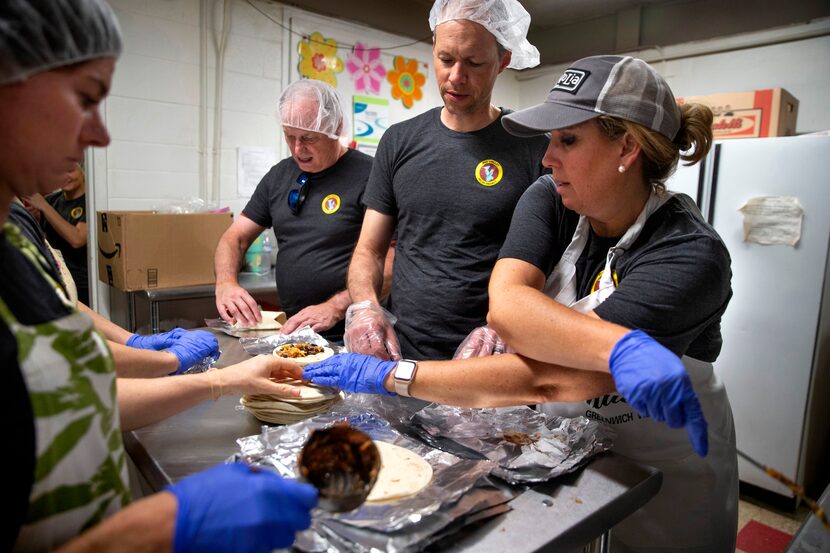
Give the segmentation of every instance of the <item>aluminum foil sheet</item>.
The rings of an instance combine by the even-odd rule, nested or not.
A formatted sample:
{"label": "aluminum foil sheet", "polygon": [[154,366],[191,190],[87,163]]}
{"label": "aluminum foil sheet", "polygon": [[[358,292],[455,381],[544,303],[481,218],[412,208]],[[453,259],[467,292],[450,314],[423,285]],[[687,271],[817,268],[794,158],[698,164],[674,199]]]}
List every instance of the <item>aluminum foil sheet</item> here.
{"label": "aluminum foil sheet", "polygon": [[333,519],[321,521],[317,526],[318,536],[327,540],[329,544],[327,551],[367,553],[386,552],[399,552],[408,553],[422,550],[434,543],[440,542],[445,543],[447,539],[468,524],[510,511],[507,501],[513,498],[513,493],[501,487],[487,484],[480,484],[461,497],[459,501],[423,518],[416,524],[396,532],[386,533],[349,525]]}
{"label": "aluminum foil sheet", "polygon": [[203,358],[199,361],[183,372],[183,374],[195,374],[205,372],[210,369],[213,368],[221,355],[221,351],[220,350],[219,355],[215,356],[209,355]]}
{"label": "aluminum foil sheet", "polygon": [[345,420],[374,438],[405,447],[422,455],[433,466],[434,474],[431,485],[416,496],[393,503],[380,505],[365,505],[349,513],[333,514],[318,510],[314,511],[312,528],[297,535],[294,547],[306,552],[389,551],[414,552],[470,523],[509,510],[506,504],[521,491],[498,484],[485,475],[495,466],[487,460],[464,460],[447,453],[413,441],[400,434],[387,422],[371,413],[354,414],[364,406],[361,402],[343,401],[337,413],[318,417],[289,426],[264,429],[262,434],[237,440],[241,451],[237,458],[264,466],[270,466],[287,477],[295,477],[297,454],[312,430]]}
{"label": "aluminum foil sheet", "polygon": [[493,474],[512,484],[542,482],[574,470],[594,455],[611,448],[614,432],[605,424],[582,417],[570,418],[546,415],[526,407],[511,407],[491,409],[469,409],[432,404],[415,413],[411,421],[423,440],[435,447],[450,451],[462,457],[476,458],[484,456],[498,465]]}

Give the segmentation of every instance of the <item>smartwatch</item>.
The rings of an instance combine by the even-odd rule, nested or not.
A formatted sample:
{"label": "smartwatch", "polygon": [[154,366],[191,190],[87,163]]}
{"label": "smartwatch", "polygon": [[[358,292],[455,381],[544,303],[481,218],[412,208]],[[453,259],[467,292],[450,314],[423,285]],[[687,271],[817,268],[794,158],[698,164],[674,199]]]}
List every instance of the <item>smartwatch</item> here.
{"label": "smartwatch", "polygon": [[415,376],[418,367],[417,362],[412,360],[402,359],[397,364],[393,376],[395,392],[400,395],[410,397],[409,388],[411,383]]}

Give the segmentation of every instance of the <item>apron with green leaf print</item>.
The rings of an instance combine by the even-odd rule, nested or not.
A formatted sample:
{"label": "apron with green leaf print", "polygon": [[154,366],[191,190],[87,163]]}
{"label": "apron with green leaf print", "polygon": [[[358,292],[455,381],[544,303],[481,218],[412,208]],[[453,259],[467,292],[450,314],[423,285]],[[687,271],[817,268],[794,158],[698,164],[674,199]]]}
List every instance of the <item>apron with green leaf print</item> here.
{"label": "apron with green leaf print", "polygon": [[26,383],[35,418],[36,446],[36,467],[25,525],[21,528],[15,548],[20,551],[41,551],[52,550],[121,509],[130,499],[125,456],[119,426],[114,365],[104,339],[94,328],[90,317],[73,309],[59,285],[46,270],[47,263],[35,246],[28,242],[13,224],[6,223],[3,230],[8,242],[32,262],[49,285],[71,309],[71,313],[55,320],[30,326],[20,323],[4,301],[0,298],[0,314],[15,337],[18,348],[18,362]]}

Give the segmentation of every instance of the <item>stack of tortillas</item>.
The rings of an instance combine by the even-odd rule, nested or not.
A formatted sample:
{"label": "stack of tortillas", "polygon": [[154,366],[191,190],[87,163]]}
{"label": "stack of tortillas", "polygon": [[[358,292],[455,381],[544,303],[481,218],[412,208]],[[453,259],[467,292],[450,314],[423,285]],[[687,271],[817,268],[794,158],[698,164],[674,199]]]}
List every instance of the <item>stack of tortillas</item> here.
{"label": "stack of tortillas", "polygon": [[416,453],[405,448],[382,441],[374,441],[380,453],[381,466],[377,479],[367,498],[367,503],[385,503],[397,501],[417,494],[429,485],[433,476],[432,466],[426,460]]}
{"label": "stack of tortillas", "polygon": [[305,384],[298,380],[287,380],[279,383],[287,384],[297,387],[300,391],[300,397],[287,397],[271,395],[246,395],[241,398],[240,403],[258,419],[264,422],[276,424],[292,424],[329,410],[333,404],[341,398],[340,393],[333,388]]}

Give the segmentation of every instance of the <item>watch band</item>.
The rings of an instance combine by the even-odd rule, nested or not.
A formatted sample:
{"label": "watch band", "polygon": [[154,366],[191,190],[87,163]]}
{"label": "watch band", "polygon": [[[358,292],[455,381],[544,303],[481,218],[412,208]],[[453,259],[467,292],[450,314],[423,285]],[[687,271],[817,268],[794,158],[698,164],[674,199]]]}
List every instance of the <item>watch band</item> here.
{"label": "watch band", "polygon": [[395,390],[396,393],[406,397],[410,397],[409,389],[417,371],[418,365],[416,361],[405,359],[401,359],[398,363],[394,371],[393,378]]}

